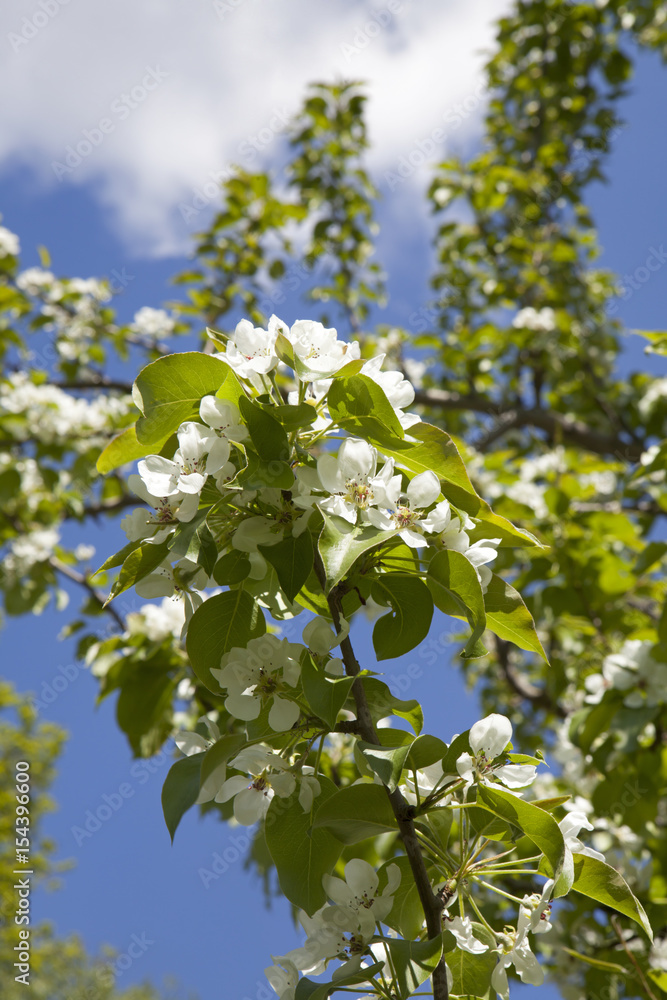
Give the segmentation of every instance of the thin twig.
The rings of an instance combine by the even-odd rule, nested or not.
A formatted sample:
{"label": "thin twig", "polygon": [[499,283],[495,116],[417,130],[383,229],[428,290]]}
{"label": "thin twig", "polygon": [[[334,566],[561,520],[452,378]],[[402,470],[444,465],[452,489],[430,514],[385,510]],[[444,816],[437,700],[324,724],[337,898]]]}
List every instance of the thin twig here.
{"label": "thin twig", "polygon": [[650,987],[644,973],[632,952],[629,948],[623,936],[622,930],[618,921],[617,915],[611,915],[611,924],[627,956],[634,967],[644,989],[650,1000],[659,1000]]}
{"label": "thin twig", "polygon": [[103,610],[110,615],[124,632],[126,628],[126,622],[111,604],[105,604],[105,595],[91,584],[88,578],[71,567],[62,562],[57,557],[51,556],[48,561],[50,566],[58,573],[85,589],[94,600],[98,602]]}

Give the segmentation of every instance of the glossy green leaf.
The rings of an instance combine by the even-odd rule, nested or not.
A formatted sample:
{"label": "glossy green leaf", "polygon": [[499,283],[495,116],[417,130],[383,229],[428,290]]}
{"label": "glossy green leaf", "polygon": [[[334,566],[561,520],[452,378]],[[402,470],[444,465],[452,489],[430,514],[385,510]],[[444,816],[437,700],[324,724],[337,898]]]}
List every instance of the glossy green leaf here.
{"label": "glossy green leaf", "polygon": [[243,581],[249,575],[251,567],[247,553],[233,549],[221,557],[214,567],[212,575],[217,583],[222,586],[237,584]]}
{"label": "glossy green leaf", "polygon": [[369,432],[385,430],[400,439],[405,435],[394,410],[381,387],[368,376],[358,374],[345,378],[340,378],[334,381],[327,395],[327,402],[332,419],[352,432],[358,431],[363,436],[367,436]]}
{"label": "glossy green leaf", "polygon": [[406,720],[411,726],[416,735],[420,734],[423,723],[423,713],[420,703],[415,699],[402,700],[392,694],[387,684],[374,677],[364,677],[362,682],[364,687],[371,714],[375,723],[392,715],[398,716]]}
{"label": "glossy green leaf", "polygon": [[165,356],[150,364],[141,371],[133,386],[133,399],[142,414],[136,425],[136,437],[140,443],[156,445],[175,432],[185,420],[196,418],[200,402],[203,396],[216,393],[231,370],[225,362],[218,358],[198,352],[187,352]]}
{"label": "glossy green leaf", "polygon": [[450,995],[461,997],[487,997],[491,984],[491,976],[497,963],[498,956],[495,950],[496,943],[492,934],[480,923],[472,922],[474,936],[483,943],[487,945],[487,951],[477,954],[473,954],[460,948],[455,948],[447,952],[445,957],[453,979]]}
{"label": "glossy green leaf", "polygon": [[102,474],[106,474],[121,466],[151,454],[158,453],[170,436],[170,433],[149,443],[143,443],[138,440],[135,424],[114,437],[99,455],[96,465],[97,471]]}
{"label": "glossy green leaf", "polygon": [[429,766],[439,761],[443,760],[447,752],[447,746],[443,741],[436,737],[426,734],[417,737],[410,746],[406,761],[405,766],[411,769],[419,770]]}
{"label": "glossy green leaf", "polygon": [[219,668],[222,656],[234,646],[246,646],[250,639],[266,634],[266,623],[260,607],[249,594],[241,590],[235,590],[212,596],[196,610],[189,624],[186,643],[187,653],[196,676],[210,691],[220,694],[220,685],[211,674],[211,668]]}
{"label": "glossy green leaf", "polygon": [[267,463],[276,462],[289,462],[289,445],[287,435],[281,424],[268,412],[268,408],[263,408],[244,397],[239,400],[239,406],[242,418],[246,425],[256,451],[260,459]]}
{"label": "glossy green leaf", "polygon": [[522,649],[537,653],[547,662],[547,658],[536,631],[534,621],[519,593],[508,583],[498,576],[494,574],[485,594],[486,626],[502,639],[510,641]]}
{"label": "glossy green leaf", "polygon": [[392,959],[392,964],[395,971],[395,984],[397,988],[399,1000],[407,1000],[421,984],[430,976],[437,966],[441,958],[443,946],[442,936],[430,940],[420,941],[412,941],[396,939],[389,939],[385,942]]}
{"label": "glossy green leaf", "polygon": [[409,744],[390,748],[379,746],[363,741],[358,741],[357,746],[363,755],[368,765],[373,772],[378,775],[383,783],[391,792],[395,790],[400,780],[406,757],[409,750]]}
{"label": "glossy green leaf", "polygon": [[315,983],[307,977],[300,978],[295,991],[295,1000],[325,1000],[341,988],[372,981],[373,977],[383,969],[383,963],[376,963],[351,974],[338,976],[335,980],[322,984]]}
{"label": "glossy green leaf", "polygon": [[[304,811],[298,800],[298,789],[288,798],[273,797],[265,822],[266,843],[277,872],[281,890],[293,905],[303,909],[310,915],[323,906],[327,898],[322,883],[322,877],[331,873],[342,850],[341,841],[325,828],[312,829],[312,813]],[[321,774],[318,778],[322,792],[314,799],[313,809],[317,810],[337,794],[336,785]]]}
{"label": "glossy green leaf", "polygon": [[427,581],[435,603],[444,613],[449,613],[449,604],[439,600],[444,596],[454,601],[460,614],[464,615],[473,631],[461,655],[465,658],[486,655],[486,650],[481,642],[486,626],[486,617],[484,595],[475,569],[463,553],[446,549],[434,555],[429,564]]}
{"label": "glossy green leaf", "polygon": [[397,831],[397,823],[385,789],[377,784],[361,783],[342,788],[321,805],[316,812],[313,826],[317,829],[325,829],[345,844],[352,844],[388,831]]}
{"label": "glossy green leaf", "polygon": [[157,543],[147,540],[129,554],[123,562],[118,578],[114,583],[106,602],[107,604],[118,595],[137,583],[151,573],[166,560],[169,554],[169,541]]}
{"label": "glossy green leaf", "polygon": [[164,782],[161,798],[164,817],[172,842],[181,819],[185,812],[194,805],[198,796],[200,787],[200,772],[204,753],[199,753],[178,759],[171,767]]}
{"label": "glossy green leaf", "polygon": [[327,675],[324,670],[317,667],[309,655],[302,665],[301,678],[304,693],[310,707],[316,716],[324,721],[332,730],[335,726],[338,714],[347,700],[351,687],[354,682],[354,677],[332,677]]}
{"label": "glossy green leaf", "polygon": [[314,555],[312,539],[309,531],[305,530],[297,536],[291,534],[285,535],[281,541],[274,545],[259,545],[258,549],[264,557],[274,568],[283,591],[289,600],[293,601],[312,572]]}
{"label": "glossy green leaf", "polygon": [[318,541],[318,549],[325,569],[327,593],[342,580],[360,556],[372,549],[386,542],[397,534],[397,531],[385,531],[369,525],[353,525],[344,519],[336,516],[330,516],[323,513],[324,525]]}
{"label": "glossy green leaf", "polygon": [[392,607],[391,613],[378,618],[373,630],[373,644],[378,661],[398,657],[415,648],[428,634],[433,614],[433,599],[427,586],[417,577],[399,573],[385,573],[375,580],[372,590],[372,596],[376,602]]}
{"label": "glossy green leaf", "polygon": [[478,801],[500,818],[519,828],[543,853],[549,865],[549,873],[556,881],[553,894],[555,898],[567,893],[572,886],[574,874],[572,868],[571,855],[566,850],[562,833],[555,819],[546,811],[496,786],[478,785]]}
{"label": "glossy green leaf", "polygon": [[652,942],[653,933],[645,911],[619,872],[599,859],[574,853],[574,881],[572,887],[575,891],[609,907],[630,918],[642,928]]}

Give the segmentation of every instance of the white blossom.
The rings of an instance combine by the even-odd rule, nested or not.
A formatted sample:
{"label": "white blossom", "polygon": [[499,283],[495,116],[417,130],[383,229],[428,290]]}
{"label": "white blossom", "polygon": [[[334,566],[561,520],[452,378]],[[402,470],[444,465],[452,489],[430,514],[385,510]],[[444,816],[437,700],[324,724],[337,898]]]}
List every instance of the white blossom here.
{"label": "white blossom", "polygon": [[121,527],[130,541],[155,536],[156,540],[161,540],[166,537],[175,521],[190,522],[197,512],[199,498],[197,494],[178,492],[170,496],[161,497],[155,496],[149,492],[143,480],[139,475],[133,474],[128,479],[129,488],[145,502],[156,509],[153,513],[142,508],[137,508],[121,520]]}
{"label": "white blossom", "polygon": [[200,494],[205,484],[207,476],[219,472],[225,465],[229,456],[230,446],[227,440],[219,437],[210,429],[200,424],[188,421],[181,424],[177,434],[179,446],[172,461],[160,455],[151,455],[138,463],[138,471],[149,492],[156,497],[170,497],[179,493],[188,494]]}
{"label": "white blossom", "polygon": [[271,704],[268,721],[272,729],[281,732],[291,729],[300,716],[300,706],[289,697],[281,697],[286,691],[287,686],[294,688],[300,676],[299,658],[304,648],[299,644],[291,643],[274,635],[269,634],[250,640],[246,647],[234,647],[223,657],[221,668],[212,668],[211,673],[229,693],[224,705],[231,715],[244,721],[251,721],[258,717],[264,704]]}
{"label": "white blossom", "polygon": [[482,539],[475,542],[463,552],[475,569],[483,591],[485,594],[492,577],[492,572],[486,564],[493,561],[497,556],[497,547],[500,543],[502,539]]}
{"label": "white blossom", "polygon": [[370,481],[375,475],[377,460],[377,450],[362,439],[352,437],[344,439],[337,457],[327,454],[323,455],[318,459],[317,470],[322,486],[331,496],[319,502],[319,506],[328,513],[340,516],[352,524],[356,523],[358,510],[365,510],[375,502],[373,491]]}
{"label": "white blossom", "polygon": [[218,355],[235,369],[237,375],[252,382],[257,385],[261,385],[261,380],[257,380],[258,376],[266,375],[277,366],[279,360],[275,350],[276,340],[279,332],[287,333],[287,326],[275,316],[271,316],[267,330],[254,326],[249,320],[243,319],[237,324],[234,334],[228,342],[225,351]]}
{"label": "white blossom", "polygon": [[426,471],[413,477],[404,494],[402,490],[402,479],[400,475],[394,475],[394,461],[390,458],[385,464],[379,476],[373,478],[370,483],[377,508],[371,508],[365,512],[364,517],[376,527],[387,530],[400,529],[399,536],[407,545],[413,548],[422,547],[428,543],[422,532],[437,530],[434,526],[434,520],[424,516],[426,509],[434,504],[440,494],[440,481],[434,472]]}
{"label": "white blossom", "polygon": [[153,642],[160,642],[167,638],[180,638],[184,622],[184,607],[182,603],[173,600],[169,597],[164,597],[160,604],[146,604],[137,612],[130,612],[127,616],[127,626],[129,635],[144,635]]}
{"label": "white blossom", "polygon": [[297,969],[293,962],[288,958],[283,956],[272,956],[274,964],[264,970],[266,977],[274,991],[278,994],[279,1000],[294,1000],[295,990],[299,978],[299,974]]}
{"label": "white blossom", "polygon": [[16,283],[19,288],[27,294],[35,296],[45,290],[54,282],[55,278],[52,272],[36,267],[32,267],[27,269],[19,274],[16,279]]}
{"label": "white blossom", "polygon": [[415,391],[411,383],[406,379],[400,371],[382,371],[381,368],[385,358],[384,353],[366,362],[361,369],[359,373],[372,379],[382,389],[395,412],[403,428],[407,429],[420,421],[420,417],[416,414],[405,413],[404,409],[414,403]]}
{"label": "white blossom", "polygon": [[571,811],[558,824],[564,838],[566,847],[573,853],[582,854],[604,862],[605,858],[603,854],[583,844],[578,837],[579,832],[583,829],[590,831],[594,830],[594,826],[589,822],[587,816],[583,813],[575,811]]}
{"label": "white blossom", "polygon": [[667,973],[667,937],[661,938],[656,938],[650,950],[648,958],[649,965],[653,968]]}
{"label": "white blossom", "polygon": [[522,982],[540,986],[544,980],[544,973],[538,961],[531,951],[528,939],[528,933],[530,929],[530,917],[527,913],[525,907],[521,907],[516,931],[507,927],[501,939],[501,950],[499,960],[492,974],[491,985],[504,1000],[509,1000],[509,987],[506,970],[513,964]]}
{"label": "white blossom", "polygon": [[532,307],[525,307],[519,311],[513,319],[512,326],[518,329],[528,329],[537,332],[550,332],[554,330],[556,325],[555,320],[555,311],[550,307],[542,307],[539,311]]}
{"label": "white blossom", "polygon": [[158,339],[169,337],[173,332],[175,325],[175,321],[165,310],[148,307],[142,307],[134,316],[132,327],[137,333],[141,335]]}
{"label": "white blossom", "polygon": [[257,744],[242,749],[229,766],[235,769],[249,772],[252,778],[250,782],[242,775],[235,775],[226,779],[215,797],[215,801],[222,803],[234,798],[234,816],[241,825],[252,825],[266,815],[273,796],[288,797],[295,790],[296,782],[293,774],[288,772],[289,764],[276,752],[265,746]]}
{"label": "white blossom", "polygon": [[7,256],[17,256],[20,251],[20,244],[18,236],[3,226],[0,226],[0,258]]}
{"label": "white blossom", "polygon": [[471,954],[481,954],[488,951],[488,946],[474,937],[472,922],[469,917],[446,917],[445,928],[453,934],[460,949]]}
{"label": "white blossom", "polygon": [[309,381],[328,378],[350,361],[360,359],[360,345],[355,341],[349,343],[337,340],[337,331],[333,328],[326,328],[319,322],[308,320],[298,320],[292,326],[288,336],[293,348],[295,358],[305,370],[300,374],[297,369],[297,376],[304,381]]}
{"label": "white blossom", "polygon": [[487,783],[492,779],[498,780],[511,789],[522,788],[532,783],[536,775],[536,767],[532,765],[494,765],[493,761],[503,753],[512,736],[512,725],[506,717],[494,713],[477,722],[471,727],[469,738],[472,754],[462,753],[457,760],[456,764],[459,775],[470,785],[478,781]]}
{"label": "white blossom", "polygon": [[179,749],[185,756],[189,756],[206,751],[220,738],[220,733],[217,725],[205,715],[198,719],[198,724],[204,724],[208,730],[208,737],[205,737],[198,733],[191,731],[179,731],[174,734],[174,741]]}
{"label": "white blossom", "polygon": [[386,870],[387,883],[381,893],[378,893],[379,877],[374,868],[364,860],[355,858],[345,864],[345,880],[332,876],[323,876],[323,884],[327,893],[336,905],[327,912],[332,922],[339,922],[337,918],[342,916],[349,929],[357,931],[365,938],[372,937],[376,923],[382,921],[389,913],[393,905],[393,895],[401,881],[400,868],[396,865],[389,865]]}
{"label": "white blossom", "polygon": [[201,419],[212,429],[218,432],[221,437],[232,442],[244,441],[248,434],[247,429],[242,423],[239,408],[230,401],[221,399],[211,395],[207,395],[202,398],[199,411]]}
{"label": "white blossom", "polygon": [[619,652],[608,656],[604,659],[601,673],[590,675],[585,679],[585,686],[588,693],[585,700],[590,704],[598,704],[607,690],[614,689],[625,692],[624,703],[628,708],[654,707],[667,702],[667,664],[655,661],[650,654],[652,642],[637,640],[627,640]]}
{"label": "white blossom", "polygon": [[341,631],[337,634],[331,624],[325,619],[319,616],[312,619],[304,628],[302,634],[303,641],[314,654],[324,656],[341,643],[349,634],[350,626],[344,617],[340,618]]}

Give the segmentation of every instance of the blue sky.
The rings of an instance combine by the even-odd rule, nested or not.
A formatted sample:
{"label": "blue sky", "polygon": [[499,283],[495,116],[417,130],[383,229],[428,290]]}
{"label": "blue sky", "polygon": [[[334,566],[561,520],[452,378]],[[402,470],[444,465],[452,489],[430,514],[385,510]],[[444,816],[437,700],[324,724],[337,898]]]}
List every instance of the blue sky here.
{"label": "blue sky", "polygon": [[[224,7],[193,4],[187,20],[173,2],[138,9],[121,0],[111,13],[98,2],[64,7],[24,45],[11,40],[38,8],[17,0],[2,11],[5,51],[0,80],[17,94],[16,107],[6,108],[0,148],[0,207],[5,225],[20,235],[25,267],[37,262],[36,246],[48,246],[56,274],[124,276],[128,285],[115,304],[125,320],[143,305],[158,306],[173,296],[167,280],[185,266],[192,229],[178,209],[219,170],[284,107],[294,110],[305,81],[343,71],[371,80],[370,129],[379,146],[370,163],[384,196],[380,209],[380,257],[391,277],[386,322],[405,324],[427,295],[430,221],[418,205],[429,174],[422,168],[392,193],[384,175],[440,124],[446,111],[468,96],[470,111],[461,130],[448,136],[437,154],[472,149],[480,135],[479,49],[488,42],[491,4],[476,0],[465,14],[452,3],[427,2],[419,10],[407,0],[378,34],[370,30],[373,7],[343,2],[336,13],[296,0],[269,4],[263,19],[255,0]],[[171,848],[161,815],[160,791],[170,761],[134,762],[115,724],[113,698],[93,710],[97,682],[73,660],[72,643],[54,641],[67,616],[47,610],[38,621],[9,620],[0,636],[5,674],[21,688],[40,692],[58,676],[67,676],[67,685],[43,713],[71,732],[54,791],[59,808],[46,822],[46,831],[58,842],[60,856],[76,860],[58,893],[40,892],[35,901],[38,916],[54,920],[59,933],[80,932],[92,952],[108,942],[123,954],[135,936],[150,944],[118,980],[118,985],[171,973],[205,1000],[222,995],[240,1000],[262,1000],[270,994],[262,974],[265,964],[296,944],[287,906],[278,900],[266,911],[259,884],[244,870],[239,854],[243,832],[188,813]],[[662,195],[667,147],[663,73],[656,57],[641,55],[633,89],[623,108],[628,124],[615,141],[609,165],[610,184],[595,186],[589,199],[599,228],[604,265],[632,277],[667,240],[667,207]],[[389,684],[406,695],[426,698],[426,728],[448,739],[477,719],[476,703],[451,665],[448,621],[439,615],[429,636],[436,663],[415,652],[387,666]],[[51,166],[129,90],[160,62],[170,76],[125,120],[111,110],[115,129],[73,174],[58,182]],[[662,267],[619,304],[619,315],[629,328],[664,329],[667,267]],[[76,540],[94,543],[101,558],[124,543],[118,526],[76,531]],[[73,829],[107,801],[119,806],[93,835],[78,843]],[[374,665],[367,624],[358,626],[360,659]],[[637,337],[627,339],[626,365],[645,364]],[[228,870],[208,881],[215,852],[228,858]],[[437,32],[446,42],[451,59],[432,59]],[[278,132],[262,151],[269,158],[281,150]],[[652,371],[664,373],[664,363],[652,361]],[[195,224],[205,225],[206,209]]]}

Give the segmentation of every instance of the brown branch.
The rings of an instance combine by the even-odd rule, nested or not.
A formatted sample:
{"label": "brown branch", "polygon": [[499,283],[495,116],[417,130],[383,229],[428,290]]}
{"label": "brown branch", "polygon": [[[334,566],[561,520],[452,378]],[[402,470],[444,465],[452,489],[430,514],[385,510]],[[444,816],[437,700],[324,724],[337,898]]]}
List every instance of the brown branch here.
{"label": "brown branch", "polygon": [[529,701],[537,708],[543,708],[554,713],[561,718],[567,718],[567,713],[559,704],[554,702],[545,690],[534,685],[520,676],[514,668],[510,660],[510,643],[494,636],[497,655],[503,675],[511,689],[523,699]]}
{"label": "brown branch", "polygon": [[[414,824],[414,811],[398,789],[391,793],[384,787],[392,807],[415,881],[426,921],[428,935],[431,940],[442,934],[442,915],[443,903],[433,891],[427,871]],[[360,667],[348,636],[339,644],[346,673],[357,678],[351,687],[356,702],[358,732],[365,741],[377,746],[381,745],[372,717],[361,678],[357,676],[360,672]],[[432,974],[434,1000],[448,1000],[447,970],[444,956]],[[327,597],[336,632],[340,632],[340,620],[343,615],[339,588],[334,588]],[[316,562],[316,571],[321,580],[324,574],[319,558]]]}
{"label": "brown branch", "polygon": [[634,967],[642,986],[650,1000],[657,1000],[656,994],[652,990],[649,985],[645,975],[638,962],[625,940],[620,924],[616,915],[612,915],[610,919],[613,928],[627,956]]}
{"label": "brown branch", "polygon": [[545,431],[551,439],[560,440],[596,454],[605,455],[611,454],[620,459],[638,461],[645,448],[642,442],[627,442],[616,434],[608,434],[592,429],[585,424],[552,410],[537,408],[522,408],[511,404],[495,401],[481,394],[461,394],[439,389],[428,389],[416,391],[415,400],[417,404],[441,410],[468,411],[483,413],[497,417],[505,417],[506,422],[497,436],[513,428],[532,427]]}
{"label": "brown branch", "polygon": [[80,379],[49,383],[52,385],[63,390],[81,390],[104,389],[119,391],[130,395],[132,391],[132,384],[127,382],[110,379],[105,376],[100,376],[85,380]]}
{"label": "brown branch", "polygon": [[57,557],[53,556],[48,559],[49,564],[55,571],[71,581],[84,588],[94,600],[100,604],[101,608],[113,618],[123,632],[126,628],[126,623],[120,614],[109,604],[105,604],[106,599],[105,595],[91,584],[87,577],[59,560]]}

